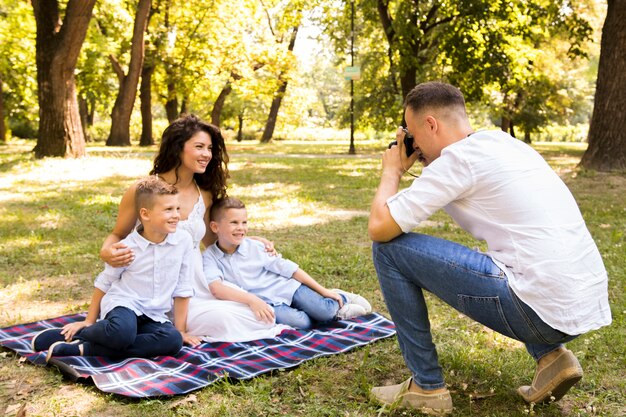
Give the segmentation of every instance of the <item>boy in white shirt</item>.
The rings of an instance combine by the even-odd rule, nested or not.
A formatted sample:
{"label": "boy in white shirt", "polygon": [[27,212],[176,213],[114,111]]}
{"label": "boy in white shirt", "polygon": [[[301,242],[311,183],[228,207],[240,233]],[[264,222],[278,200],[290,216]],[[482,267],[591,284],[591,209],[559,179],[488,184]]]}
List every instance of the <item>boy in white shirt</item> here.
{"label": "boy in white shirt", "polygon": [[[33,338],[32,345],[34,351],[48,350],[46,361],[55,356],[104,356],[116,358],[174,355],[181,349],[183,342],[189,342],[185,329],[188,302],[193,293],[191,255],[193,247],[191,238],[187,232],[175,230],[180,217],[177,188],[155,177],[149,177],[137,183],[135,198],[138,217],[141,223],[123,242],[135,252],[135,260],[126,267],[114,268],[107,264],[95,281],[95,287],[87,316],[84,321],[67,324],[62,328],[46,329]],[[175,327],[166,315],[172,308],[172,297]]]}
{"label": "boy in white shirt", "polygon": [[[347,319],[371,312],[371,305],[361,296],[336,289],[329,290],[322,286],[293,262],[277,256],[269,256],[265,251],[262,244],[246,238],[248,228],[247,221],[247,212],[244,203],[235,198],[227,198],[216,201],[212,206],[210,226],[212,231],[217,234],[217,242],[209,247],[203,254],[203,264],[206,282],[198,284],[208,288],[216,298],[241,302],[249,305],[259,320],[271,321],[275,318],[277,324],[283,324],[302,329],[309,329],[317,323],[323,323],[338,319]],[[235,284],[245,291],[227,284],[223,281]]]}

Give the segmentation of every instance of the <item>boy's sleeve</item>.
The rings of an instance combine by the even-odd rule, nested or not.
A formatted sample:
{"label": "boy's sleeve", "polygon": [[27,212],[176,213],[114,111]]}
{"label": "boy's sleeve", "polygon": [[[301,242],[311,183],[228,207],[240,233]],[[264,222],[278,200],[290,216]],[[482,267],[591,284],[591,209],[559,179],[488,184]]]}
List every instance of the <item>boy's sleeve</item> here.
{"label": "boy's sleeve", "polygon": [[224,275],[220,268],[218,261],[209,248],[204,251],[202,258],[203,266],[203,278],[205,287],[207,287],[213,282],[217,280],[224,280]]}
{"label": "boy's sleeve", "polygon": [[264,267],[269,271],[273,272],[279,275],[287,278],[291,278],[298,269],[299,265],[292,261],[284,258],[280,255],[271,256],[266,252],[264,247],[259,247],[257,244],[253,247],[258,251],[257,255],[265,259]]}
{"label": "boy's sleeve", "polygon": [[194,294],[193,281],[195,269],[193,263],[194,255],[193,257],[194,251],[192,240],[190,239],[184,243],[186,247],[183,253],[180,271],[177,285],[171,297],[192,297]]}
{"label": "boy's sleeve", "polygon": [[112,283],[120,279],[122,274],[126,267],[113,267],[106,263],[105,264],[105,268],[96,278],[94,282],[94,286],[99,289],[105,293],[107,293],[111,287]]}

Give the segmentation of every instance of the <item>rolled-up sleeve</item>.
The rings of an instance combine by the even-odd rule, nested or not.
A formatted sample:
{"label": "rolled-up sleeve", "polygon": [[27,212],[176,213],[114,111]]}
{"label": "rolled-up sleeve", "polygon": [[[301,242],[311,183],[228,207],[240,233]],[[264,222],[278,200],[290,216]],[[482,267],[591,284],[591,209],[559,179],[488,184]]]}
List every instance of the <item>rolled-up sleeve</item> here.
{"label": "rolled-up sleeve", "polygon": [[99,289],[105,293],[107,293],[115,281],[120,279],[123,272],[126,268],[124,267],[115,268],[105,263],[105,267],[103,271],[97,276],[94,282],[94,286]]}
{"label": "rolled-up sleeve", "polygon": [[193,252],[194,248],[190,239],[186,244],[186,248],[184,251],[177,285],[173,293],[172,297],[191,297],[194,295],[193,280],[194,269],[192,264],[193,260]]}
{"label": "rolled-up sleeve", "polygon": [[288,278],[291,278],[298,269],[299,265],[292,261],[287,259],[282,258],[280,255],[270,256],[266,254],[268,261],[265,267],[267,270]]}
{"label": "rolled-up sleeve", "polygon": [[203,267],[203,275],[205,287],[207,287],[213,282],[219,280],[223,280],[224,274],[219,265],[219,263],[210,249],[204,251],[202,259]]}
{"label": "rolled-up sleeve", "polygon": [[473,185],[473,176],[466,162],[457,155],[444,151],[441,156],[428,166],[423,169],[421,176],[415,179],[411,186],[399,192],[386,201],[391,215],[403,232],[410,232],[421,222],[427,219],[435,212],[466,193]]}

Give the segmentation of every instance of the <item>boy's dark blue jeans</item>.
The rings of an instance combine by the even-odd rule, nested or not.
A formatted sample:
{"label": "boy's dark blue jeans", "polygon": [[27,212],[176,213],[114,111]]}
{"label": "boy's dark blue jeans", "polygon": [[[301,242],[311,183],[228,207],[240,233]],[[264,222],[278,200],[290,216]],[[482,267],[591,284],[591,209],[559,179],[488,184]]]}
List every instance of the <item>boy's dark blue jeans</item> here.
{"label": "boy's dark blue jeans", "polygon": [[124,307],[116,307],[107,314],[105,319],[98,321],[92,325],[84,328],[76,335],[76,339],[83,341],[83,356],[104,356],[114,358],[140,357],[144,358],[167,355],[175,355],[182,347],[182,336],[171,322],[160,323],[153,320],[144,315],[138,316],[131,309]]}

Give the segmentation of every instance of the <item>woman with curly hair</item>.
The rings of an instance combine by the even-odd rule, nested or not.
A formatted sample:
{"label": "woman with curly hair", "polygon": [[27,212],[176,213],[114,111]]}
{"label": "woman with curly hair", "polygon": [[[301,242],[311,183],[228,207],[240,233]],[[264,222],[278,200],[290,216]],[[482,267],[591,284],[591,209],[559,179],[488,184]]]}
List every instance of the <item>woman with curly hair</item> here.
{"label": "woman with curly hair", "polygon": [[[203,273],[200,246],[201,241],[206,248],[213,243],[216,238],[209,228],[209,211],[213,201],[226,196],[226,183],[229,176],[227,165],[228,157],[223,138],[219,129],[194,115],[185,115],[172,122],[163,132],[161,143],[150,174],[155,175],[177,188],[180,205],[180,220],[178,227],[188,232],[192,237],[195,248],[195,274],[201,277]],[[250,340],[255,338],[272,337],[280,332],[281,328],[272,323],[268,323],[257,320],[246,305],[217,300],[207,302],[205,313],[210,311],[210,320],[215,323],[214,331],[200,336],[207,340],[236,341]],[[120,241],[130,234],[138,224],[138,220],[135,208],[135,194],[136,184],[132,184],[124,194],[120,202],[117,220],[112,232],[106,238],[100,251],[100,256],[102,260],[114,267],[128,266],[134,259],[134,252]],[[265,243],[268,251],[273,252],[273,245],[265,239],[257,238]],[[198,344],[201,338],[196,338],[193,344]]]}

